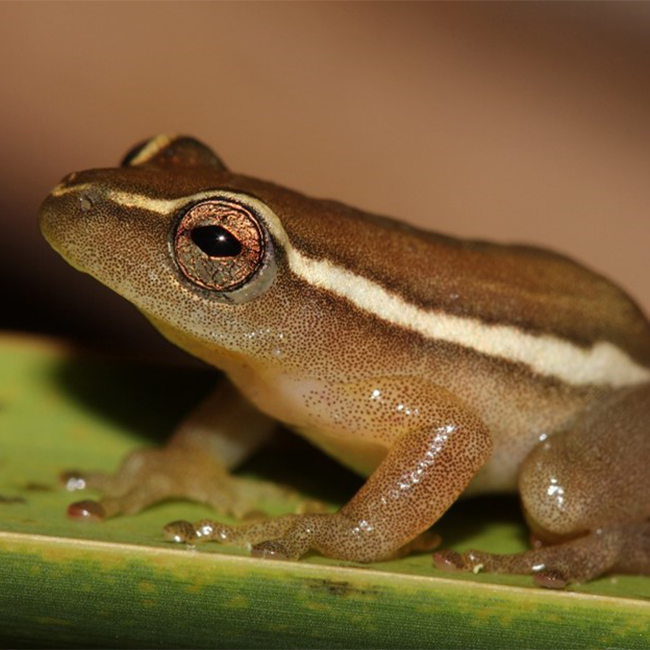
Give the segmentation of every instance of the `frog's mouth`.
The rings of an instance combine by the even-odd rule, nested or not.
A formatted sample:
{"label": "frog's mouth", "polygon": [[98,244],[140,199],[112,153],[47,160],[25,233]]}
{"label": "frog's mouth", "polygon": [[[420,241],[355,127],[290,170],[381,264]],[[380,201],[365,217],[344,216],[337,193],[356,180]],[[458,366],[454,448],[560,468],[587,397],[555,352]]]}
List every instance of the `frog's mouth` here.
{"label": "frog's mouth", "polygon": [[53,249],[63,257],[76,270],[83,272],[88,272],[74,254],[75,233],[76,229],[67,215],[70,211],[70,201],[62,199],[59,194],[63,186],[63,183],[56,187],[53,191],[45,200],[40,207],[38,219],[39,228],[43,236]]}

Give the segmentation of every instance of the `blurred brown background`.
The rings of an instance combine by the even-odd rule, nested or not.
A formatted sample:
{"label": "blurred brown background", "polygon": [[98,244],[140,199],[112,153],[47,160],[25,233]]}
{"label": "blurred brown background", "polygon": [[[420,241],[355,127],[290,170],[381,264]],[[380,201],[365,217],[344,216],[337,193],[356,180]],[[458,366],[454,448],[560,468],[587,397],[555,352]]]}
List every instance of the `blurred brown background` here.
{"label": "blurred brown background", "polygon": [[213,146],[231,168],[319,196],[330,197],[440,231],[481,238],[532,242],[557,248],[617,279],[649,311],[650,167],[650,3],[0,3],[0,328],[42,331],[79,339],[106,348],[170,356],[170,351],[133,308],[90,279],[72,270],[42,242],[35,223],[38,204],[63,175],[73,170],[114,165],[135,142],[162,131],[191,133]]}

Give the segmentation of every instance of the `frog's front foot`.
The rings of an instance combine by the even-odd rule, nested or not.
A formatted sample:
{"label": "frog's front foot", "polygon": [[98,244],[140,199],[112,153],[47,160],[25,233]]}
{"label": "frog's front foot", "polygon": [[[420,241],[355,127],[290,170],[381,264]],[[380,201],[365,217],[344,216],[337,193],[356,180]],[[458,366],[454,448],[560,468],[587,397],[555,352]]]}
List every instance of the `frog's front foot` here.
{"label": "frog's front foot", "polygon": [[318,532],[329,515],[286,515],[270,519],[264,519],[234,526],[211,520],[202,520],[193,524],[186,521],[172,522],[164,527],[165,538],[170,541],[192,545],[209,541],[249,548],[253,556],[280,559],[298,559],[311,547]]}
{"label": "frog's front foot", "polygon": [[430,551],[438,546],[440,539],[437,534],[426,531],[399,549],[389,551],[383,548],[381,539],[368,527],[364,528],[364,522],[356,521],[339,512],[301,515],[292,514],[273,518],[263,519],[233,526],[210,520],[202,520],[194,524],[184,521],[175,521],[164,527],[166,540],[191,545],[211,541],[248,548],[253,556],[274,559],[297,560],[310,550],[315,550],[327,557],[360,562],[369,562],[400,557],[412,552]]}
{"label": "frog's front foot", "polygon": [[538,585],[543,587],[561,589],[572,583],[589,581],[609,572],[650,574],[650,522],[644,521],[606,527],[566,542],[511,555],[504,555],[475,551],[460,553],[453,551],[440,551],[434,554],[434,563],[440,569],[446,571],[480,571],[519,574],[531,574]]}
{"label": "frog's front foot", "polygon": [[269,483],[257,482],[233,476],[214,459],[201,450],[181,446],[170,445],[162,449],[146,449],[136,451],[129,455],[114,474],[95,472],[67,472],[61,476],[68,490],[73,491],[89,488],[100,490],[104,494],[99,501],[83,500],[70,504],[67,515],[72,519],[86,521],[100,521],[121,514],[134,514],[158,502],[176,499],[184,499],[205,503],[213,507],[218,512],[240,518],[256,510],[259,504],[271,500],[282,500],[295,496],[290,489]]}

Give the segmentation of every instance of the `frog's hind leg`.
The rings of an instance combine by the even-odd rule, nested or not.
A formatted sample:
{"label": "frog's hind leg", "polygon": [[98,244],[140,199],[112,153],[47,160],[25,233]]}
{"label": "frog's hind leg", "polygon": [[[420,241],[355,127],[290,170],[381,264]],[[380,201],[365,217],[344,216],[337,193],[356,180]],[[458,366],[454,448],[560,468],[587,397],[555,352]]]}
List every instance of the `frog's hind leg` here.
{"label": "frog's hind leg", "polygon": [[137,450],[129,455],[114,474],[67,472],[63,477],[70,491],[85,488],[99,489],[104,495],[100,501],[84,500],[71,505],[68,510],[69,516],[76,519],[100,520],[122,514],[134,514],[157,502],[172,499],[186,499],[206,503],[222,513],[240,517],[254,510],[257,504],[272,498],[285,497],[290,491],[268,483],[256,482],[232,476],[228,470],[240,463],[266,440],[276,426],[273,420],[253,409],[228,382],[223,382],[190,415],[180,426],[165,448]]}
{"label": "frog's hind leg", "polygon": [[524,511],[534,536],[548,545],[515,555],[497,555],[475,551],[460,554],[448,551],[435,553],[434,560],[439,568],[534,574],[536,581],[543,586],[560,588],[571,582],[584,582],[609,572],[650,574],[650,473],[647,468],[650,455],[650,383],[617,392],[591,408],[567,431],[553,435],[534,449],[523,465],[520,475],[519,486]]}
{"label": "frog's hind leg", "polygon": [[504,555],[473,551],[461,554],[451,551],[442,551],[435,554],[434,559],[438,568],[449,571],[468,570],[520,574],[533,574],[537,585],[552,588],[563,588],[572,582],[586,582],[608,572],[638,574],[650,574],[650,522],[642,521],[601,528],[573,540],[516,554]]}

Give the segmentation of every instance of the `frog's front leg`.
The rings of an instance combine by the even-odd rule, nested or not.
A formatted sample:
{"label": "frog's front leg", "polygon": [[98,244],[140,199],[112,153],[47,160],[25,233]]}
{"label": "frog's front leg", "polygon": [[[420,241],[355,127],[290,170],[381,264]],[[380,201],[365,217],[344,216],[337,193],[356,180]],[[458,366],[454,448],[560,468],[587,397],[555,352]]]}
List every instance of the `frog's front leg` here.
{"label": "frog's front leg", "polygon": [[100,520],[122,514],[134,514],[157,502],[172,499],[187,499],[209,504],[220,512],[240,517],[253,510],[261,500],[288,494],[287,490],[268,484],[261,484],[232,476],[228,471],[240,463],[266,440],[276,426],[275,422],[249,405],[229,382],[223,381],[181,424],[166,446],[159,449],[142,449],[131,453],[114,474],[95,472],[66,472],[64,479],[70,491],[86,488],[99,489],[104,495],[100,501],[85,500],[70,504],[68,514],[73,519]]}
{"label": "frog's front leg", "polygon": [[545,587],[561,588],[572,582],[585,582],[608,572],[650,574],[650,473],[647,468],[650,455],[650,384],[619,391],[591,408],[568,430],[549,437],[530,454],[521,469],[519,485],[524,511],[534,536],[549,545],[518,554],[502,555],[471,551],[462,554],[446,551],[436,553],[435,560],[440,569],[483,570],[496,572],[533,574],[537,583]]}
{"label": "frog's front leg", "polygon": [[[369,426],[375,441],[392,441],[384,458],[357,494],[337,512],[332,514],[291,515],[234,527],[204,520],[194,525],[176,521],[165,528],[169,540],[190,542],[213,540],[252,547],[256,555],[296,559],[311,549],[333,558],[365,562],[381,560],[400,555],[403,548],[431,548],[434,538],[423,534],[451,505],[490,455],[492,442],[486,427],[477,415],[451,394],[426,382],[400,378],[361,383],[336,389],[337,404],[333,405],[325,398],[320,402],[327,408],[346,415],[349,427]],[[312,396],[311,403],[318,404],[319,400]]]}

